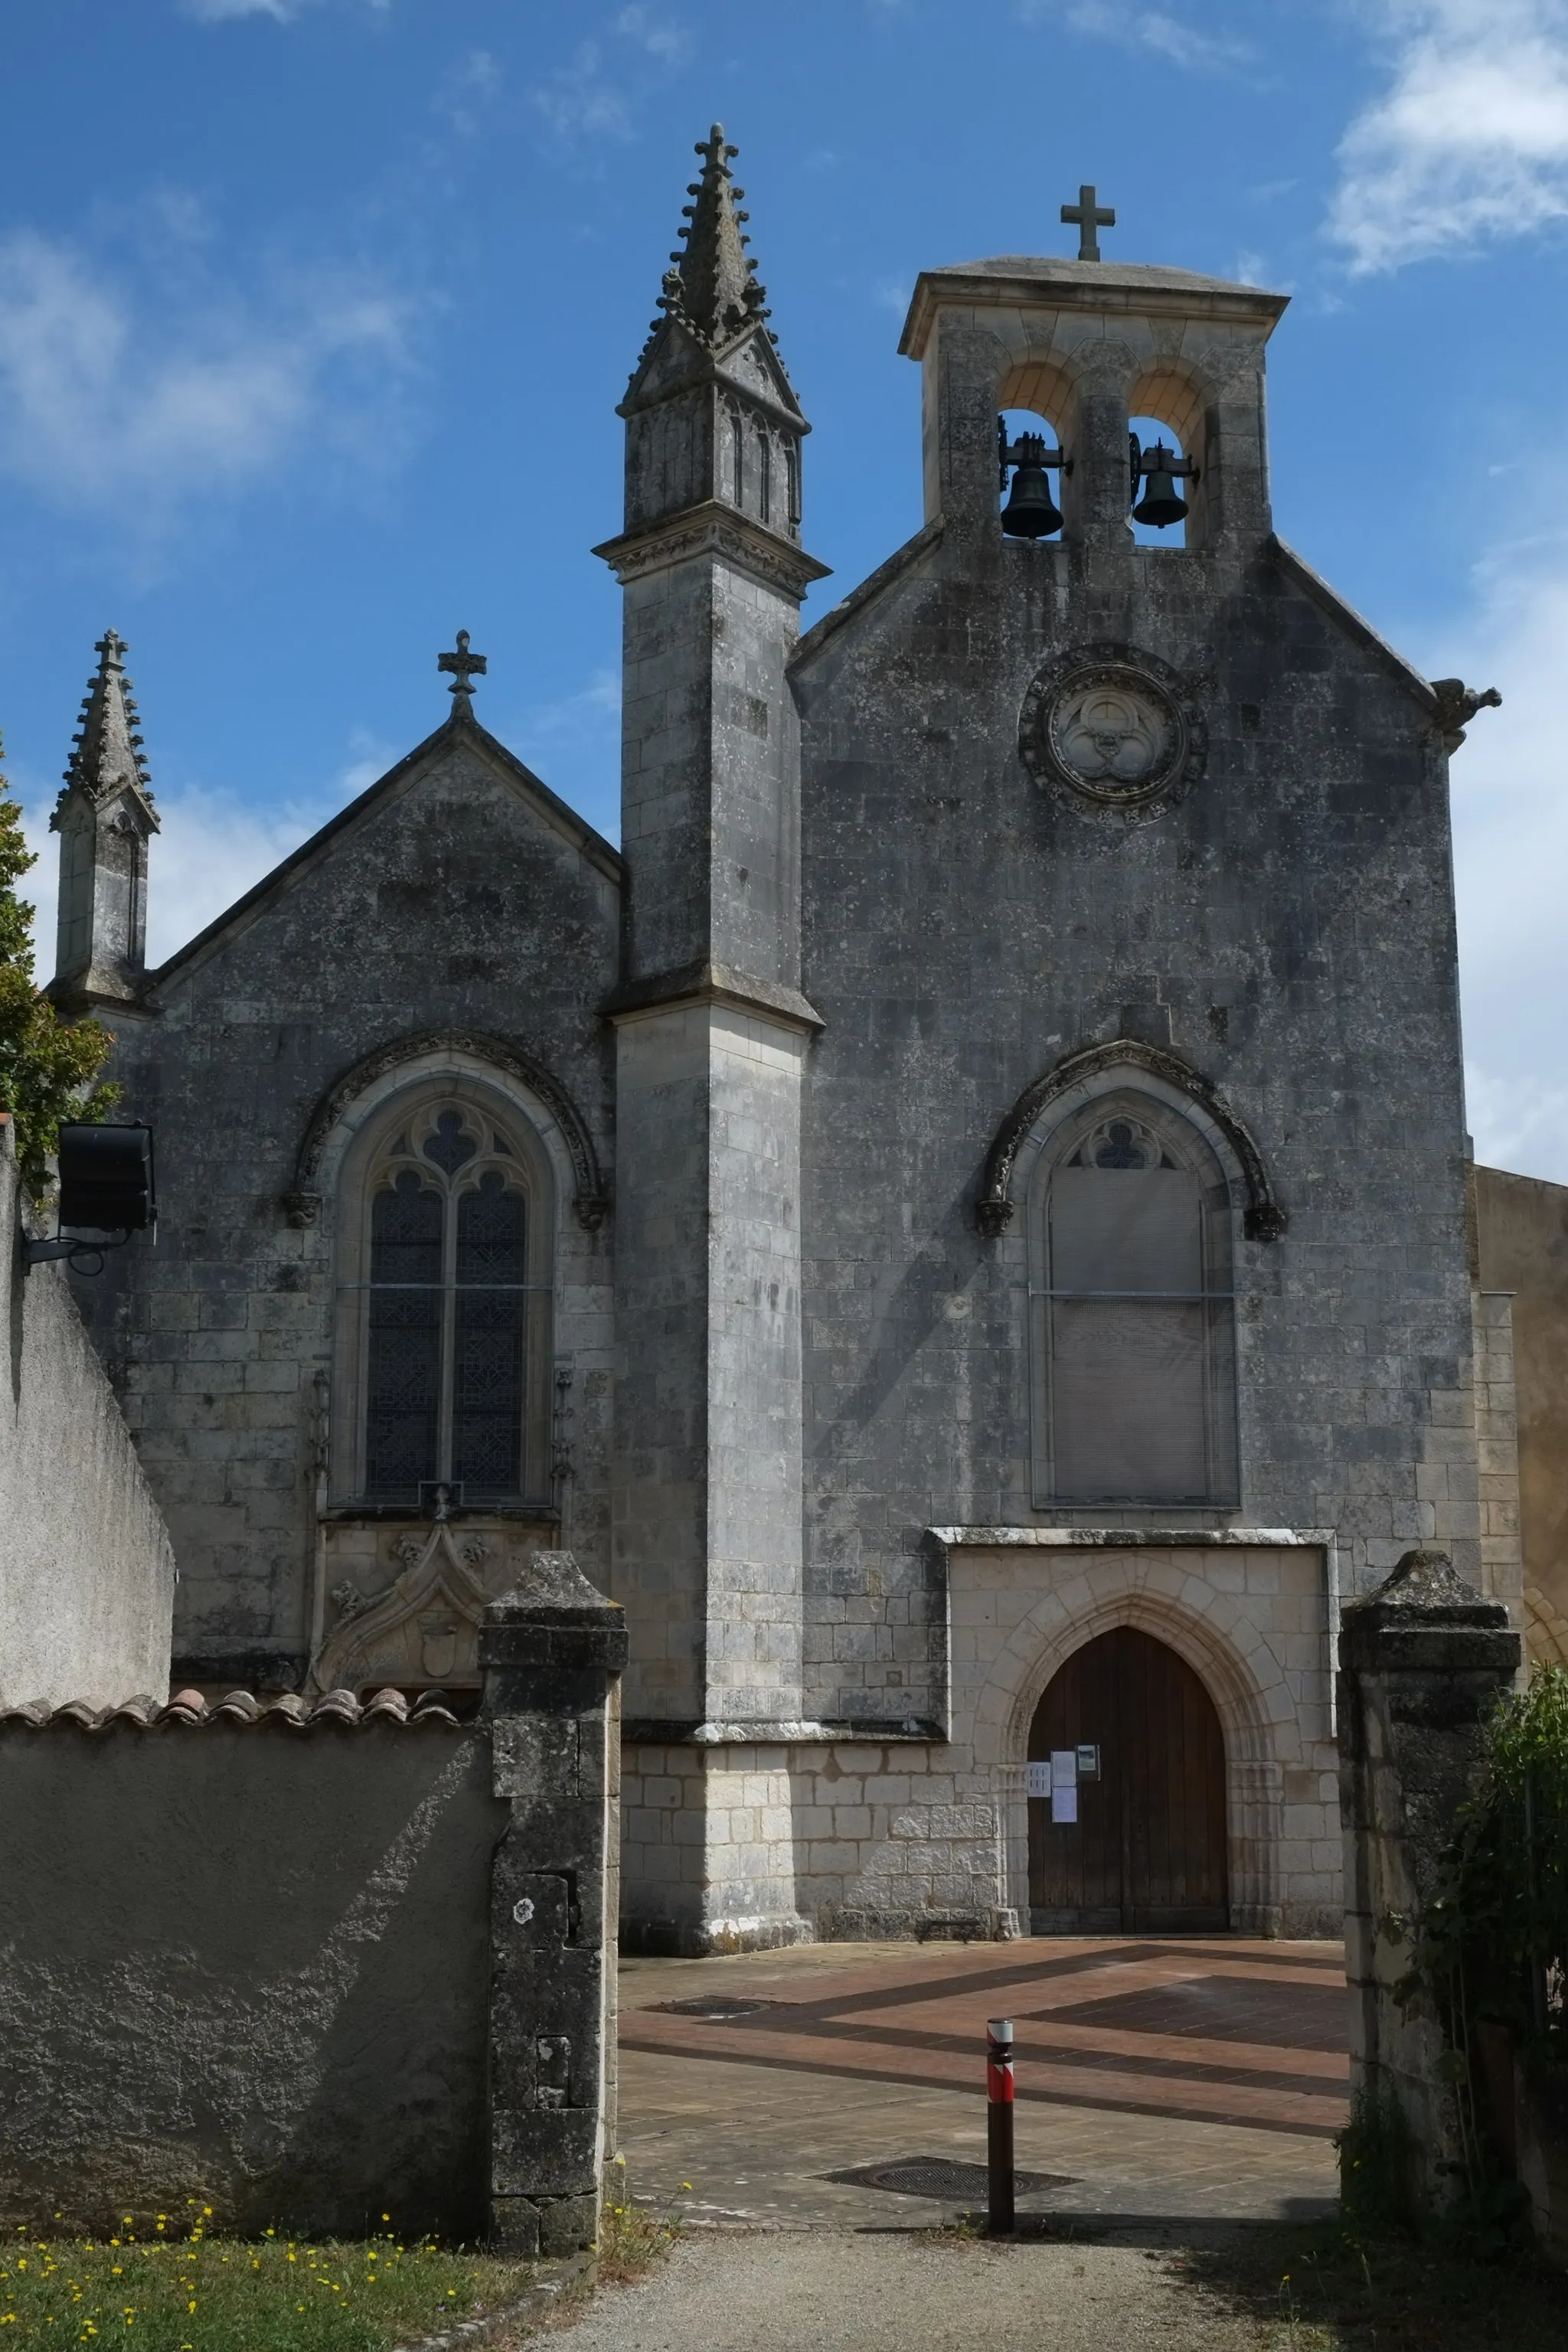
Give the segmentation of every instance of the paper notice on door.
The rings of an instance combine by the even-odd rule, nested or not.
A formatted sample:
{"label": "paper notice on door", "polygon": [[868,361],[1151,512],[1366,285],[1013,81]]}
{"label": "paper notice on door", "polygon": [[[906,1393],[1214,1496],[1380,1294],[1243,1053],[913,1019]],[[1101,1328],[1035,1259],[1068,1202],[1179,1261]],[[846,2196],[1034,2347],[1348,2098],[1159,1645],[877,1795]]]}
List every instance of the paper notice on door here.
{"label": "paper notice on door", "polygon": [[1076,1748],[1050,1752],[1050,1787],[1051,1818],[1053,1824],[1076,1823],[1078,1817],[1078,1760]]}
{"label": "paper notice on door", "polygon": [[1026,1766],[1026,1795],[1032,1799],[1046,1799],[1049,1797],[1052,1784],[1050,1761],[1047,1759],[1029,1760]]}

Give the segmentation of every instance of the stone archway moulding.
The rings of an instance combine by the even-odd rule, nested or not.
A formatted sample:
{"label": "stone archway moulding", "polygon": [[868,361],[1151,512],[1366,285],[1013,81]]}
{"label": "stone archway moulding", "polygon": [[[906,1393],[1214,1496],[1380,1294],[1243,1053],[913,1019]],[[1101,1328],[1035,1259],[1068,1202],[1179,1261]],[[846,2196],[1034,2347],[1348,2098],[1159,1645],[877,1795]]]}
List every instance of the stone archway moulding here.
{"label": "stone archway moulding", "polygon": [[1014,1216],[1013,1181],[1019,1154],[1033,1128],[1052,1101],[1094,1080],[1126,1070],[1154,1077],[1206,1116],[1229,1146],[1247,1189],[1243,1230],[1247,1239],[1263,1243],[1278,1239],[1287,1228],[1287,1213],[1278,1201],[1258,1145],[1210,1082],[1174,1054],[1139,1040],[1121,1038],[1071,1054],[1024,1089],[999,1128],[987,1153],[975,1219],[984,1236],[997,1239],[1006,1231]]}
{"label": "stone archway moulding", "polygon": [[334,1129],[349,1107],[372,1086],[404,1065],[443,1053],[466,1055],[519,1079],[533,1092],[556,1122],[573,1169],[575,1214],[586,1232],[597,1232],[608,1210],[608,1198],[591,1131],[569,1093],[543,1066],[520,1046],[479,1031],[426,1030],[387,1043],[339,1076],[321,1097],[310,1118],[297,1159],[293,1186],[281,1199],[290,1223],[302,1228],[316,1224],[320,1213],[319,1178],[323,1153]]}
{"label": "stone archway moulding", "polygon": [[[952,1656],[950,1736],[970,1750],[980,1780],[1000,1791],[1006,1822],[1008,1904],[1020,1908],[1028,1874],[1025,1764],[1033,1717],[1053,1676],[1087,1643],[1121,1626],[1132,1626],[1169,1646],[1199,1675],[1218,1713],[1225,1746],[1228,1858],[1233,1925],[1248,1933],[1278,1934],[1292,1895],[1282,1849],[1286,1775],[1309,1764],[1332,1732],[1332,1650],[1338,1618],[1335,1541],[1331,1530],[1233,1528],[1223,1529],[1008,1528],[974,1527],[930,1529],[945,1567]],[[1209,1579],[1196,1555],[1236,1551],[1316,1554],[1321,1563],[1318,1601],[1323,1613],[1321,1718],[1277,1637],[1295,1632],[1295,1622],[1261,1625],[1245,1586]],[[966,1557],[981,1580],[964,1599]],[[1000,1597],[1009,1589],[1021,1606],[1009,1610]],[[996,1576],[1010,1553],[1010,1573]]]}

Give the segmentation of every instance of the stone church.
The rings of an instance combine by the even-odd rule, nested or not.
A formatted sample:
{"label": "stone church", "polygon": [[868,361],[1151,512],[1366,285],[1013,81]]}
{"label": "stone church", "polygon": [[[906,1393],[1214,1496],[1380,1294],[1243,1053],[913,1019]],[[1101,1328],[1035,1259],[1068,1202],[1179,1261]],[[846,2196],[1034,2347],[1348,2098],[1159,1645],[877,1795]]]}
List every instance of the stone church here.
{"label": "stone church", "polygon": [[368,791],[156,971],[142,946],[154,809],[118,637],[105,636],[56,823],[63,838],[58,1000],[110,1019],[124,1116],[156,1130],[162,1232],[81,1291],[178,1557],[175,1681],[205,1688],[438,1688],[473,1701],[478,1615],[535,1549],[568,1550],[626,1613],[622,1873],[629,1947],[693,1953],[836,1935],[1339,1928],[1332,1657],[1339,1606],[1422,1543],[1517,1600],[1506,1310],[1473,1280],[1447,765],[1479,697],[1417,676],[1271,530],[1264,362],[1286,298],[1180,269],[1100,258],[1094,191],[1079,199],[1078,258],[1003,257],[921,273],[900,346],[923,376],[924,525],[803,636],[805,418],[742,236],[730,145],[714,130],[628,390],[624,527],[597,550],[625,589],[622,842],[604,840],[475,715],[480,657],[458,636],[445,720]]}

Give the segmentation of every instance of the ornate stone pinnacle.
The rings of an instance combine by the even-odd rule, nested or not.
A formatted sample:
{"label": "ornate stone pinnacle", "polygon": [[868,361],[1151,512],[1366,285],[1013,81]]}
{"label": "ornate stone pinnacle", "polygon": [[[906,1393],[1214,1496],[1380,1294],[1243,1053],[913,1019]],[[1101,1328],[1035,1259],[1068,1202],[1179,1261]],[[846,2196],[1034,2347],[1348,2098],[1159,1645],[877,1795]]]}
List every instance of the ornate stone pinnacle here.
{"label": "ornate stone pinnacle", "polygon": [[695,201],[683,207],[686,221],[678,233],[685,247],[671,254],[672,268],[665,275],[658,307],[710,347],[727,343],[747,327],[768,318],[764,293],[744,248],[750,243],[741,229],[749,215],[736,207],[744,192],[732,184],[729,163],[739,152],[715,123],[707,141],[696,146],[703,169],[688,192]]}
{"label": "ornate stone pinnacle", "polygon": [[125,642],[110,628],[94,647],[100,659],[81,706],[79,728],[64,778],[67,792],[77,788],[100,803],[128,785],[134,790],[152,816],[153,801],[137,709],[124,666]]}
{"label": "ornate stone pinnacle", "polygon": [[438,671],[453,677],[454,682],[448,690],[456,699],[453,716],[470,711],[473,698],[472,677],[486,675],[488,668],[487,657],[469,652],[469,632],[461,628],[457,634],[456,650],[438,655]]}

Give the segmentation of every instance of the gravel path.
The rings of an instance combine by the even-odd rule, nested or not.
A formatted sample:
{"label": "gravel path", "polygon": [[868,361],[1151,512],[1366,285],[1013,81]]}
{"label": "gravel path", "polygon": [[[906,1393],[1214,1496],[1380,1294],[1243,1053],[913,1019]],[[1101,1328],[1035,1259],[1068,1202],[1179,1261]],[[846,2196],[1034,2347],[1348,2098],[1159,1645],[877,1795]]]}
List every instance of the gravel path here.
{"label": "gravel path", "polygon": [[1252,2324],[1222,2313],[1194,2289],[1172,2281],[1166,2254],[1122,2245],[1023,2244],[1005,2247],[928,2233],[692,2232],[649,2278],[632,2287],[602,2289],[581,2318],[552,2331],[551,2341],[574,2352],[1256,2352],[1261,2338]]}

